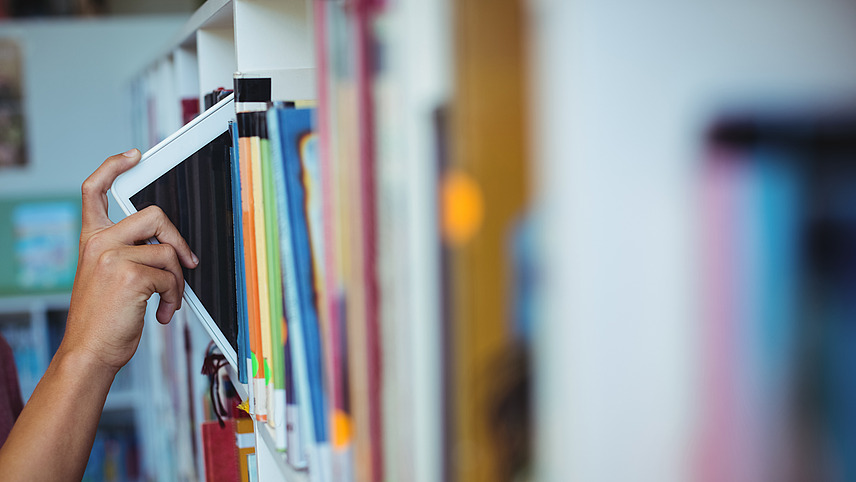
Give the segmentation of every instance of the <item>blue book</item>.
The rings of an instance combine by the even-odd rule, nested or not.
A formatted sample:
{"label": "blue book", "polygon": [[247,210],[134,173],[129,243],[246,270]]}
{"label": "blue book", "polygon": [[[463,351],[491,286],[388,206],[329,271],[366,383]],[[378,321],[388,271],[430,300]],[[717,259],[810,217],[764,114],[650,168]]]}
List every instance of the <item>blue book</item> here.
{"label": "blue book", "polygon": [[240,171],[239,164],[238,131],[236,123],[230,121],[230,132],[232,136],[232,145],[230,149],[231,159],[232,192],[233,224],[236,282],[238,332],[237,336],[238,344],[238,375],[240,383],[248,384],[249,332],[247,310],[247,300],[245,290],[245,275],[242,218]]}
{"label": "blue book", "polygon": [[275,108],[268,115],[273,120],[269,124],[272,149],[277,160],[275,169],[281,245],[286,311],[288,322],[288,342],[291,353],[291,370],[298,402],[303,437],[307,442],[310,475],[313,480],[327,480],[329,449],[327,419],[327,402],[323,387],[322,351],[315,288],[315,277],[307,215],[306,196],[304,185],[305,163],[317,163],[314,148],[316,140],[312,128],[312,109]]}

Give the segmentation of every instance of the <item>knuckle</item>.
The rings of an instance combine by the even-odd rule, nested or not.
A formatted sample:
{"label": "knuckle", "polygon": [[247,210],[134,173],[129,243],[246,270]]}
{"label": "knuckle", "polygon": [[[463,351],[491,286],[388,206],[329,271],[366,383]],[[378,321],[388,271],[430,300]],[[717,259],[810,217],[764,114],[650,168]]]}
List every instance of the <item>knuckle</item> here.
{"label": "knuckle", "polygon": [[98,181],[92,176],[90,176],[86,179],[85,179],[81,186],[81,192],[82,196],[87,197],[92,195],[97,194],[98,186]]}
{"label": "knuckle", "polygon": [[138,269],[137,269],[132,265],[126,268],[121,270],[119,274],[119,282],[122,286],[126,287],[130,287],[135,286],[139,284],[141,280],[141,275]]}
{"label": "knuckle", "polygon": [[159,206],[155,205],[150,205],[144,209],[146,216],[150,219],[154,221],[161,220],[167,218],[164,212]]}
{"label": "knuckle", "polygon": [[115,269],[115,267],[118,263],[120,259],[119,253],[115,250],[106,250],[101,253],[98,258],[98,265],[100,269],[105,270],[110,270]]}
{"label": "knuckle", "polygon": [[180,269],[175,272],[173,277],[176,289],[180,296],[183,291],[184,287],[184,278],[183,273]]}
{"label": "knuckle", "polygon": [[164,243],[159,245],[163,247],[161,248],[166,256],[170,262],[178,262],[178,256],[175,247],[170,244]]}
{"label": "knuckle", "polygon": [[103,234],[99,232],[91,235],[86,241],[83,249],[83,253],[86,258],[94,258],[98,259],[107,248],[108,243]]}

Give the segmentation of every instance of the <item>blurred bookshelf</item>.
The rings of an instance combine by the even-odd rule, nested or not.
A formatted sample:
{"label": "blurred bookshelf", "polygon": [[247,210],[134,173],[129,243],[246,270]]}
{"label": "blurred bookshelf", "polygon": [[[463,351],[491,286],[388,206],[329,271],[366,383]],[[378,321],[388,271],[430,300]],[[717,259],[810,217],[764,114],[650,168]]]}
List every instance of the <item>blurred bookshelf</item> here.
{"label": "blurred bookshelf", "polygon": [[[70,299],[68,294],[23,295],[0,298],[0,331],[9,343],[13,352],[23,399],[26,403],[51,361],[64,332]],[[135,376],[137,362],[131,362],[119,371],[109,393],[96,434],[96,439],[83,480],[140,480],[139,462],[142,456],[139,447],[138,422],[141,410],[145,410],[144,399],[136,389]]]}
{"label": "blurred bookshelf", "polygon": [[[856,44],[853,7],[843,2],[801,0],[788,5],[705,2],[679,8],[666,0],[618,9],[600,1],[442,1],[210,0],[198,5],[169,45],[135,77],[131,93],[136,144],[145,149],[170,135],[204,109],[203,96],[217,88],[232,88],[235,74],[271,78],[273,100],[314,101],[325,166],[334,172],[331,253],[323,258],[339,272],[331,288],[345,293],[324,309],[340,315],[341,325],[324,324],[325,390],[329,390],[331,438],[337,440],[329,480],[697,480],[764,480],[762,468],[741,465],[741,457],[719,458],[720,442],[744,429],[764,427],[783,406],[754,393],[752,416],[729,418],[720,402],[740,405],[746,384],[721,351],[711,327],[736,326],[757,332],[730,331],[730,342],[747,346],[741,366],[767,388],[765,374],[788,379],[792,372],[754,363],[769,346],[755,342],[765,317],[718,318],[705,311],[708,304],[728,306],[709,291],[708,239],[733,241],[754,230],[725,222],[729,230],[714,233],[700,201],[711,169],[774,167],[756,149],[784,151],[779,144],[716,144],[709,135],[731,113],[747,116],[768,135],[785,125],[787,133],[821,132],[806,143],[816,148],[850,123],[827,124],[829,112],[852,111],[856,85],[850,45]],[[137,388],[109,395],[107,412],[141,419],[139,472],[158,480],[206,477],[201,445],[208,381],[198,373],[210,339],[192,314],[182,310],[168,327],[158,326],[150,314],[138,358],[148,369],[133,381]],[[35,342],[34,328],[49,333],[63,312],[29,307],[23,298],[3,316],[4,332],[20,346],[24,379],[33,379],[50,350]],[[791,238],[777,231],[762,232],[769,254],[741,252],[743,264],[725,258],[731,276],[720,279],[723,294],[739,285],[756,294],[784,280],[806,281],[817,274],[790,270],[784,278],[734,275],[783,252]],[[254,423],[255,467],[261,480],[316,480],[320,471],[295,469],[264,423]],[[759,460],[779,449],[760,436],[744,443]],[[832,242],[835,264],[847,264],[846,250]],[[724,396],[712,388],[717,373],[727,375]],[[811,224],[810,218],[789,218],[777,210],[777,220]],[[714,161],[723,148],[740,161]],[[344,364],[330,354],[338,341],[346,359]],[[721,433],[704,425],[722,415]],[[812,149],[789,137],[786,143],[802,152]],[[736,176],[745,188],[761,178]],[[134,398],[134,390],[145,392],[145,409]],[[250,387],[234,383],[244,401]],[[747,202],[745,210],[758,215],[758,206]],[[781,440],[805,442],[791,434]]]}
{"label": "blurred bookshelf", "polygon": [[[132,84],[132,97],[135,140],[141,148],[150,147],[170,135],[204,109],[205,95],[219,88],[232,89],[234,73],[272,78],[272,93],[276,99],[315,99],[314,61],[311,34],[311,2],[285,1],[208,0],[200,5],[170,41],[165,50],[150,62]],[[151,374],[148,385],[159,414],[157,423],[177,427],[175,431],[164,431],[153,425],[148,436],[155,452],[175,461],[171,473],[157,468],[159,480],[173,480],[176,473],[209,481],[223,474],[206,473],[202,424],[213,421],[208,394],[209,379],[199,373],[211,339],[193,313],[183,308],[166,328],[159,327],[153,317],[149,318],[141,348],[149,354]],[[309,481],[306,470],[296,470],[287,461],[284,453],[277,450],[265,424],[256,422],[254,434],[254,454],[241,463],[250,465],[260,480]],[[238,382],[236,367],[230,367],[226,371],[240,398],[246,401],[249,387]]]}

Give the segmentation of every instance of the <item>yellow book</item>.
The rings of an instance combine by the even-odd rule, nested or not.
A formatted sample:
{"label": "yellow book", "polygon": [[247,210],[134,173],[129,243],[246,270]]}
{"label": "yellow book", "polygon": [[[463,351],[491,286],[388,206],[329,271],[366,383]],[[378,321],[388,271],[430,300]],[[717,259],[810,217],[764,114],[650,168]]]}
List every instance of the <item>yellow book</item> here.
{"label": "yellow book", "polygon": [[268,411],[271,406],[268,402],[272,395],[267,393],[267,386],[270,379],[271,334],[270,325],[271,321],[269,288],[265,221],[263,195],[263,186],[260,145],[260,137],[257,129],[250,138],[250,156],[251,160],[253,197],[256,201],[254,205],[255,214],[254,221],[256,249],[256,266],[258,278],[259,314],[261,337],[261,349],[262,353],[259,359],[259,365],[264,369],[264,380],[257,380],[255,388],[256,418],[260,421],[267,421]]}
{"label": "yellow book", "polygon": [[250,475],[250,471],[256,472],[255,467],[255,442],[253,424],[252,420],[248,418],[236,419],[236,444],[238,449],[239,459],[239,473],[241,478],[241,482],[248,482],[251,480]]}

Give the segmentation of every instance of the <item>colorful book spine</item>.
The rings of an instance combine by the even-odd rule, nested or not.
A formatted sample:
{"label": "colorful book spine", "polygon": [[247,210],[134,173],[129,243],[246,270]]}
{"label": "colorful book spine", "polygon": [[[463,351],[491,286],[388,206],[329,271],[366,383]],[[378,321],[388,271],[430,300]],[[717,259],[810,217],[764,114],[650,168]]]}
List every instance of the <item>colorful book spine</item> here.
{"label": "colorful book spine", "polygon": [[380,295],[377,276],[377,207],[375,169],[375,124],[372,72],[376,50],[373,46],[373,38],[371,32],[375,4],[370,0],[355,0],[352,17],[356,43],[355,50],[356,85],[358,110],[359,208],[361,226],[358,230],[362,238],[361,264],[362,270],[362,299],[367,355],[367,382],[369,459],[370,463],[368,478],[373,481],[383,480],[383,465],[382,388],[381,384],[383,373],[379,311]]}
{"label": "colorful book spine", "polygon": [[258,405],[256,401],[257,380],[260,376],[260,365],[258,357],[260,341],[259,330],[259,303],[258,292],[255,233],[253,227],[255,223],[254,217],[255,213],[252,185],[252,171],[250,165],[250,146],[249,142],[250,118],[248,114],[238,113],[239,135],[239,159],[241,186],[241,209],[244,253],[245,277],[245,290],[247,298],[248,332],[250,343],[250,368],[249,373],[251,389],[253,394],[250,398],[250,412],[254,415],[258,414]]}
{"label": "colorful book spine", "polygon": [[269,346],[265,348],[269,356],[267,392],[268,398],[269,423],[276,433],[277,450],[285,450],[286,444],[284,416],[285,412],[284,356],[282,348],[284,344],[284,319],[282,277],[282,272],[280,260],[278,216],[273,170],[273,161],[268,131],[266,112],[258,112],[259,138],[259,146],[262,171],[267,254],[267,276],[269,284],[270,329]]}
{"label": "colorful book spine", "polygon": [[[325,241],[322,254],[324,262],[323,282],[324,288],[320,302],[326,313],[327,335],[329,355],[329,384],[332,409],[330,434],[334,457],[348,458],[351,441],[351,415],[347,406],[347,367],[345,362],[344,317],[344,297],[341,293],[339,259],[337,253],[339,241],[335,216],[336,194],[333,173],[331,114],[330,61],[328,35],[328,9],[333,7],[327,2],[315,1],[314,6],[314,16],[316,51],[316,62],[319,79],[323,79],[318,84],[318,106],[315,117],[319,139],[318,160],[321,172],[321,200],[323,216],[323,237]],[[333,461],[336,468],[348,472],[345,466],[350,465],[345,461],[340,463]]]}
{"label": "colorful book spine", "polygon": [[[277,429],[277,447],[287,447],[287,455],[289,463],[296,468],[305,468],[307,464],[306,457],[306,443],[305,434],[301,434],[301,427],[304,423],[300,419],[294,358],[295,335],[303,331],[296,325],[300,319],[298,308],[297,284],[291,245],[291,230],[289,218],[288,201],[285,184],[285,173],[283,161],[282,135],[280,137],[279,111],[285,108],[285,104],[277,103],[267,113],[267,123],[269,135],[271,158],[271,168],[277,217],[279,257],[284,317],[282,353],[283,357],[284,371],[285,412],[286,418],[285,430]],[[304,404],[304,409],[309,408]]]}
{"label": "colorful book spine", "polygon": [[316,287],[306,203],[307,196],[305,163],[317,162],[317,138],[312,130],[312,109],[277,109],[280,145],[284,170],[284,181],[288,218],[286,222],[290,244],[289,261],[286,265],[287,275],[293,274],[295,282],[287,283],[286,290],[291,292],[288,312],[290,340],[293,344],[297,389],[300,405],[306,408],[303,412],[310,446],[308,459],[310,475],[314,480],[329,481],[329,451],[326,395],[324,391],[323,357],[319,325]]}
{"label": "colorful book spine", "polygon": [[[269,311],[268,298],[262,294],[262,289],[267,290],[266,277],[266,266],[258,259],[265,256],[265,251],[258,247],[264,243],[263,219],[260,171],[258,158],[258,138],[255,111],[264,110],[270,99],[270,79],[262,78],[246,78],[236,75],[235,84],[236,106],[239,136],[239,149],[242,203],[242,217],[248,311],[250,343],[252,365],[251,412],[258,421],[267,421],[266,370],[263,343],[263,332],[264,320],[269,321]],[[268,315],[263,320],[263,312]]]}
{"label": "colorful book spine", "polygon": [[284,350],[287,378],[286,396],[291,402],[287,408],[287,430],[288,460],[291,465],[297,468],[304,468],[308,465],[307,456],[307,449],[313,438],[309,430],[313,416],[309,393],[302,319],[299,303],[298,285],[292,240],[292,229],[290,215],[289,199],[287,194],[282,129],[280,115],[284,107],[278,106],[268,112],[268,119],[272,153],[275,161],[272,165],[276,198],[280,239],[280,258],[284,292],[284,302],[287,324],[287,335]]}
{"label": "colorful book spine", "polygon": [[236,279],[236,303],[238,326],[238,369],[239,383],[248,384],[248,374],[249,344],[245,269],[244,264],[244,254],[241,197],[240,172],[238,141],[238,129],[236,123],[230,121],[230,132],[232,136],[232,147],[230,148],[231,160],[233,217],[233,227]]}
{"label": "colorful book spine", "polygon": [[258,400],[261,395],[257,395],[257,405],[263,404],[265,414],[260,414],[260,421],[266,421],[272,396],[269,392],[268,387],[271,383],[270,370],[271,336],[270,283],[268,276],[268,265],[267,232],[265,224],[266,214],[266,208],[264,200],[264,184],[260,144],[260,132],[259,117],[257,112],[253,112],[252,132],[250,137],[251,167],[253,174],[253,196],[258,202],[254,203],[255,214],[254,219],[255,223],[256,257],[258,278],[260,342],[259,348],[260,380],[263,385],[259,392],[264,394],[262,401]]}

